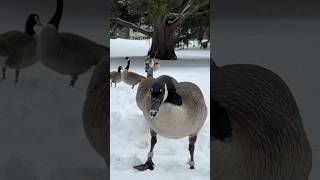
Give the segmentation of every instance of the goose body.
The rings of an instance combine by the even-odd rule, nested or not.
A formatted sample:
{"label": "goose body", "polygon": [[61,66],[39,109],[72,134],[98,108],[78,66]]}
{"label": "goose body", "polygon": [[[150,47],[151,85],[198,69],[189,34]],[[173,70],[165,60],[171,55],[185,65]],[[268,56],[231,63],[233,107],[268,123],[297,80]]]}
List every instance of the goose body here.
{"label": "goose body", "polygon": [[35,14],[30,14],[26,22],[25,32],[13,31],[1,34],[0,37],[0,65],[3,69],[3,77],[5,80],[5,72],[6,68],[15,69],[16,71],[16,83],[18,79],[20,69],[28,67],[34,64],[38,59],[36,56],[36,35],[33,29],[35,25],[41,25],[39,18],[39,16]]}
{"label": "goose body", "polygon": [[[200,130],[204,123],[206,119],[207,114],[207,110],[201,90],[194,84],[189,82],[181,82],[176,84],[176,80],[172,78],[175,84],[176,89],[176,93],[180,95],[182,100],[182,105],[178,106],[169,102],[165,102],[160,106],[158,114],[152,120],[149,116],[151,100],[151,94],[149,90],[143,100],[143,110],[144,116],[151,129],[160,135],[167,138],[176,139],[183,138],[189,136],[193,136],[197,134]],[[161,76],[158,78],[162,78]]]}
{"label": "goose body", "polygon": [[167,138],[174,139],[189,137],[189,142],[190,162],[189,160],[190,169],[194,169],[195,165],[194,157],[195,143],[197,139],[197,134],[203,126],[207,116],[207,108],[201,91],[198,86],[190,82],[178,82],[172,77],[164,75],[157,78],[153,78],[153,65],[148,70],[147,78],[142,81],[139,86],[136,97],[136,101],[139,108],[143,113],[145,119],[150,127],[151,141],[151,145],[147,161],[143,165],[134,166],[135,169],[142,171],[149,169],[154,170],[154,164],[152,160],[154,147],[157,142],[157,134]]}
{"label": "goose body", "polygon": [[106,83],[108,82],[107,77],[108,73],[107,68],[108,58],[110,58],[106,56],[101,59],[95,68],[92,75],[88,88],[84,105],[83,110],[83,124],[85,131],[87,137],[90,143],[97,152],[105,159],[107,164],[109,161],[109,138],[107,138],[107,131],[109,128],[109,118],[108,114],[109,108],[109,103],[106,99],[109,93],[109,88]]}
{"label": "goose body", "polygon": [[[211,162],[213,162],[213,178],[221,180],[245,180],[249,179],[254,180],[307,180],[310,172],[312,160],[312,155],[311,148],[304,130],[298,107],[290,90],[283,80],[273,72],[259,66],[253,65],[236,64],[219,67],[213,64],[213,71],[212,76],[213,86],[212,90],[213,98],[219,107],[214,110],[218,119],[214,120],[212,126],[222,126],[214,129],[221,128],[220,137],[214,137],[213,144],[211,151]],[[228,135],[231,129],[232,137],[228,142],[221,141],[224,135]]]}
{"label": "goose body", "polygon": [[144,79],[145,79],[145,77],[133,72],[131,72],[129,71],[130,63],[130,59],[128,59],[128,63],[126,67],[122,72],[121,76],[121,80],[125,83],[132,86],[133,89],[134,87],[134,86],[138,84]]}
{"label": "goose body", "polygon": [[114,83],[116,88],[116,84],[120,82],[121,82],[121,74],[122,66],[119,66],[118,69],[118,71],[114,71],[110,72],[111,85],[112,87],[112,83]]}
{"label": "goose body", "polygon": [[88,39],[78,35],[72,33],[64,32],[59,32],[59,24],[62,16],[63,8],[63,0],[57,0],[57,8],[55,14],[48,24],[43,27],[39,34],[38,42],[37,47],[37,53],[42,63],[50,69],[57,72],[61,74],[68,75],[72,76],[72,80],[70,84],[73,86],[79,74],[84,73],[97,64],[100,59],[105,56],[107,52],[107,48]]}

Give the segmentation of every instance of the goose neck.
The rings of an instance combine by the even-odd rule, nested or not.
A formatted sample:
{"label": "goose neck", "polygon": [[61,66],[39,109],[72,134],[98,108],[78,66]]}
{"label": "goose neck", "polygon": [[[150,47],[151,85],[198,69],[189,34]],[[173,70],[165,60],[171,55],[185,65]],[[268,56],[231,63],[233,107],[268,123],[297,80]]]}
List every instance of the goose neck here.
{"label": "goose neck", "polygon": [[60,22],[62,17],[63,11],[63,0],[57,0],[56,3],[57,1],[57,5],[56,10],[54,15],[49,22],[49,24],[50,24],[54,25],[58,30]]}

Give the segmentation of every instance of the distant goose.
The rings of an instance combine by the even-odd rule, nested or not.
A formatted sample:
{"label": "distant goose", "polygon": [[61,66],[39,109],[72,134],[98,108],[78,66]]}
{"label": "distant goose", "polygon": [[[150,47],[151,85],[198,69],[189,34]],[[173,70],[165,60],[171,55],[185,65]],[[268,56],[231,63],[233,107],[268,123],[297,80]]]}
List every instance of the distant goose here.
{"label": "distant goose", "polygon": [[121,82],[121,76],[122,66],[119,66],[117,71],[114,71],[110,72],[111,87],[112,87],[112,83],[113,83],[115,84],[115,88],[117,83]]}
{"label": "distant goose", "polygon": [[153,66],[154,71],[157,71],[160,67],[160,63],[159,65],[158,61],[155,60],[155,57],[151,58],[151,57],[152,56],[148,55],[145,61],[145,72],[148,72],[149,67],[152,66]]}
{"label": "distant goose", "polygon": [[121,77],[122,81],[126,83],[127,84],[132,86],[132,90],[133,89],[135,85],[139,84],[144,78],[145,80],[145,77],[133,72],[131,72],[129,71],[130,65],[130,61],[129,57],[126,57],[127,62],[127,66],[126,67],[122,72]]}
{"label": "distant goose", "polygon": [[35,63],[37,61],[36,54],[36,41],[35,37],[36,33],[34,30],[34,26],[41,25],[39,16],[36,14],[30,14],[27,19],[25,26],[25,32],[13,31],[8,32],[0,35],[0,67],[2,67],[2,78],[6,80],[6,68],[11,68],[16,70],[15,82],[18,82],[19,78],[20,69],[28,67]]}
{"label": "distant goose", "polygon": [[70,75],[72,78],[70,84],[73,87],[79,75],[88,71],[92,66],[96,65],[101,58],[105,56],[107,52],[107,48],[103,46],[85,38],[75,34],[63,32],[58,32],[60,22],[62,17],[63,11],[63,0],[57,0],[57,6],[55,14],[45,27],[44,26],[39,34],[37,49],[37,53],[42,63],[50,69],[64,75]]}

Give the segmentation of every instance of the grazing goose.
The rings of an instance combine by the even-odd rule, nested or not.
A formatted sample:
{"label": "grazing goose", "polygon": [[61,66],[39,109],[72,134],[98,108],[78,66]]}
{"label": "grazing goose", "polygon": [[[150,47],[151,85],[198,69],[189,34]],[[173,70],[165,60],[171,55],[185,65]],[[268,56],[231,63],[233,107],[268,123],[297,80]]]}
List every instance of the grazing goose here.
{"label": "grazing goose", "polygon": [[113,83],[115,84],[115,88],[117,83],[121,82],[121,74],[122,66],[119,66],[117,71],[110,72],[111,86],[112,88],[112,83]]}
{"label": "grazing goose", "polygon": [[72,76],[70,83],[73,87],[79,75],[86,72],[93,66],[97,64],[100,59],[106,55],[107,48],[92,41],[78,35],[70,33],[62,32],[58,32],[59,28],[59,24],[61,20],[63,11],[63,0],[57,0],[57,7],[54,15],[47,25],[44,26],[40,32],[39,35],[37,47],[37,53],[42,63],[50,69],[57,72],[63,74]]}
{"label": "grazing goose", "polygon": [[41,25],[39,16],[36,14],[30,14],[27,19],[25,26],[25,32],[12,31],[10,32],[4,33],[0,35],[0,67],[2,67],[2,78],[6,80],[6,68],[11,68],[16,70],[15,82],[18,83],[19,77],[20,69],[28,67],[35,63],[37,61],[36,54],[36,41],[35,37],[36,33],[34,30],[34,26]]}
{"label": "grazing goose", "polygon": [[145,77],[133,72],[131,72],[129,71],[130,65],[130,61],[129,57],[126,57],[127,62],[127,66],[126,67],[122,72],[121,76],[121,80],[127,84],[132,86],[132,90],[133,89],[135,85],[139,84],[144,78],[145,80]]}
{"label": "grazing goose", "polygon": [[169,76],[164,75],[154,79],[150,78],[150,82],[146,83],[142,82],[141,85],[149,86],[150,88],[146,90],[139,87],[137,96],[140,90],[145,92],[142,102],[137,102],[141,99],[136,96],[137,103],[139,107],[143,112],[145,118],[150,128],[151,140],[151,146],[146,163],[142,165],[134,166],[135,169],[142,171],[149,169],[153,171],[154,167],[152,160],[154,147],[157,141],[157,134],[167,138],[174,139],[189,137],[189,142],[190,162],[189,160],[190,169],[194,169],[195,165],[194,160],[194,148],[198,133],[202,127],[207,117],[207,108],[201,91],[198,86],[190,82],[182,82],[178,83],[175,79]]}
{"label": "grazing goose", "polygon": [[93,72],[88,88],[84,105],[83,110],[83,124],[87,138],[96,151],[103,157],[108,165],[109,161],[109,139],[107,134],[109,129],[109,101],[107,100],[110,89],[107,83],[109,56],[105,56],[96,66]]}
{"label": "grazing goose", "polygon": [[[297,104],[292,93],[286,84],[278,75],[271,71],[260,66],[247,64],[238,64],[218,66],[211,60],[213,73],[211,73],[212,85],[211,91],[213,103],[213,117],[212,126],[214,131],[212,135],[211,146],[211,162],[213,162],[213,179],[226,180],[272,180],[307,180],[312,166],[312,151],[302,121]],[[232,136],[231,140],[225,141],[228,138]]]}

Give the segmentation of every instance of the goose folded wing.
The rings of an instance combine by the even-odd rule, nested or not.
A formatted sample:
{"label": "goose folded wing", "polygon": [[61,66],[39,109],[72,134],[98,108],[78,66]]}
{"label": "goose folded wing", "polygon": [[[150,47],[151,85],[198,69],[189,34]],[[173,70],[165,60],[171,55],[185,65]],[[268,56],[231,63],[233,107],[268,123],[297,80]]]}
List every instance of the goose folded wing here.
{"label": "goose folded wing", "polygon": [[0,35],[0,55],[6,55],[8,56],[16,53],[22,49],[26,46],[36,45],[36,41],[33,37],[21,32],[15,31],[11,31],[13,32],[8,32]]}
{"label": "goose folded wing", "polygon": [[80,52],[83,54],[88,54],[97,53],[97,51],[100,53],[107,53],[108,48],[95,42],[81,36],[75,34],[64,32],[63,32],[59,34],[59,37],[63,46],[64,46],[64,49],[68,50],[68,51],[76,54]]}

